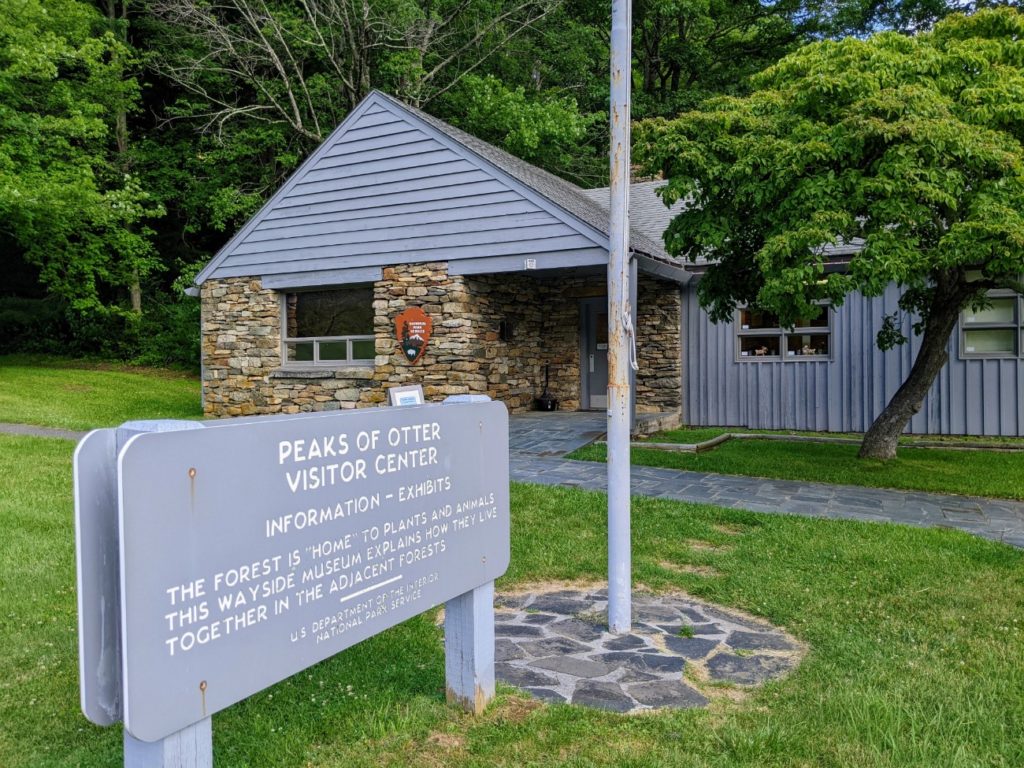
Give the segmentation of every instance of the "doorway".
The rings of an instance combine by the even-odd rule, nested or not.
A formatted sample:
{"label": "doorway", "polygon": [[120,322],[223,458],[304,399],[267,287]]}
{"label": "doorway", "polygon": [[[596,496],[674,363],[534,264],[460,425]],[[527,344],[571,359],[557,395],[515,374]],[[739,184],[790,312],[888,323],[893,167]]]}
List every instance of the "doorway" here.
{"label": "doorway", "polygon": [[581,365],[582,405],[584,409],[607,409],[608,365],[608,303],[606,297],[584,299],[581,303]]}

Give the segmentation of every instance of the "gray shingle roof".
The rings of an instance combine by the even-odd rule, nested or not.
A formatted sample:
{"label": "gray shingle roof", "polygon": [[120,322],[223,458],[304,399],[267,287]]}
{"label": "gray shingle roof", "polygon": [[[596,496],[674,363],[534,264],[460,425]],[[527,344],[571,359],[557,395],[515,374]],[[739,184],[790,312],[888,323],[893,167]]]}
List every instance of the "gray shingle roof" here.
{"label": "gray shingle roof", "polygon": [[[663,235],[671,220],[686,207],[686,199],[677,200],[669,209],[656,192],[667,184],[664,180],[632,183],[630,193],[630,219],[632,227],[639,230],[650,239],[663,243]],[[838,242],[821,246],[821,253],[833,261],[846,259],[862,250],[864,246],[864,239],[854,238],[850,243]],[[607,206],[610,192],[609,188],[583,190],[584,194],[603,205]],[[708,263],[702,257],[696,264]]]}
{"label": "gray shingle roof", "polygon": [[[665,186],[665,180],[632,183],[630,189],[630,222],[633,229],[637,230],[645,237],[658,243],[664,253],[662,236],[669,223],[685,206],[684,200],[677,201],[670,209],[657,194],[657,190]],[[610,188],[597,188],[582,191],[585,195],[606,208],[609,204]]]}
{"label": "gray shingle roof", "polygon": [[[380,95],[424,121],[485,160],[543,196],[566,211],[607,236],[609,228],[608,189],[586,190],[520,159],[492,145],[386,94]],[[659,234],[652,238],[647,227],[638,227],[631,232],[630,244],[634,250],[675,266],[681,266],[680,262],[668,255],[664,248]],[[660,198],[654,201],[661,205]]]}

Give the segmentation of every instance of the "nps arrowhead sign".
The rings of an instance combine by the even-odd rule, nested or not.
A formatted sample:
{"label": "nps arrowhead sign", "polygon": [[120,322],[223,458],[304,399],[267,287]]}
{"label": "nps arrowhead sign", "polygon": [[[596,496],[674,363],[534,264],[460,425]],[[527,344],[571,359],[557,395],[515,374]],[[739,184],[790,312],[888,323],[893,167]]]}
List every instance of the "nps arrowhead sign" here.
{"label": "nps arrowhead sign", "polygon": [[396,335],[399,345],[406,360],[412,364],[418,363],[426,350],[432,331],[432,320],[423,310],[417,307],[410,307],[401,312],[395,319]]}
{"label": "nps arrowhead sign", "polygon": [[[425,610],[470,594],[505,572],[509,559],[508,413],[500,402],[476,402],[221,421],[194,430],[137,433],[125,440],[118,454],[117,477],[121,660],[121,707],[126,729],[136,740],[161,740],[266,687]],[[117,698],[93,679],[100,664],[100,610],[91,615],[102,589],[93,587],[80,602],[84,712],[96,722],[116,720]],[[79,510],[79,574],[94,572],[104,534],[82,538],[93,523],[83,517]],[[79,453],[92,464],[114,430],[100,430],[84,440]],[[90,495],[76,474],[76,493]]]}

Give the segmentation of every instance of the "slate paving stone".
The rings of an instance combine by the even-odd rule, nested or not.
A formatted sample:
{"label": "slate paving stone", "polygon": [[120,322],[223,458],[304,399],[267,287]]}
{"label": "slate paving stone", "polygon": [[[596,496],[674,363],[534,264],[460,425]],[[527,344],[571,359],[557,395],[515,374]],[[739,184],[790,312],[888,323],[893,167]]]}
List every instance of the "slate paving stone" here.
{"label": "slate paving stone", "polygon": [[560,637],[554,637],[520,643],[520,647],[529,655],[535,657],[544,657],[556,654],[577,654],[591,651],[590,647],[568,638]]}
{"label": "slate paving stone", "polygon": [[540,596],[529,605],[530,609],[566,615],[570,615],[584,611],[588,606],[587,600],[579,599],[569,599],[564,597],[544,596]]}
{"label": "slate paving stone", "polygon": [[525,658],[525,652],[509,639],[498,637],[495,642],[495,662],[508,661]]}
{"label": "slate paving stone", "polygon": [[495,636],[522,637],[542,637],[543,633],[541,627],[516,624],[506,623],[495,624]]}
{"label": "slate paving stone", "polygon": [[656,623],[661,622],[670,622],[679,618],[679,610],[661,606],[642,606],[634,609],[632,616],[634,621],[652,622]]}
{"label": "slate paving stone", "polygon": [[576,619],[568,619],[549,625],[549,629],[554,633],[586,642],[591,642],[599,639],[602,635],[604,631],[602,627],[598,625]]}
{"label": "slate paving stone", "polygon": [[641,671],[674,672],[682,673],[685,666],[685,660],[680,657],[669,656],[661,654],[641,653],[635,653],[627,651],[620,651],[595,655],[594,658],[603,662],[613,664],[624,664]]}
{"label": "slate paving stone", "polygon": [[624,671],[619,677],[618,682],[623,683],[646,682],[660,679],[658,675],[652,674],[648,672],[644,672],[628,666],[620,668]]}
{"label": "slate paving stone", "polygon": [[571,699],[572,703],[615,712],[630,712],[635,706],[633,699],[625,694],[619,685],[611,682],[591,681],[582,681],[576,687]]}
{"label": "slate paving stone", "polygon": [[718,640],[711,640],[700,638],[686,638],[675,636],[666,636],[664,640],[667,649],[682,656],[687,659],[696,660],[705,658],[713,649],[719,645]]}
{"label": "slate paving stone", "polygon": [[652,682],[648,682],[631,685],[626,689],[628,694],[634,698],[638,703],[657,708],[671,707],[683,709],[708,706],[709,700],[693,688],[681,682],[660,680]]}
{"label": "slate paving stone", "polygon": [[594,678],[606,676],[613,671],[613,667],[603,663],[573,656],[557,655],[531,661],[531,667],[538,668],[571,675],[581,678]]}
{"label": "slate paving stone", "polygon": [[559,685],[557,679],[529,667],[513,665],[508,663],[495,663],[495,675],[498,680],[519,687],[526,687]]}
{"label": "slate paving stone", "polygon": [[526,616],[524,620],[527,624],[533,625],[542,624],[548,624],[556,620],[559,616],[549,613],[531,613]]}
{"label": "slate paving stone", "polygon": [[783,637],[772,633],[746,632],[733,632],[728,637],[725,643],[734,649],[741,650],[791,650],[795,647]]}
{"label": "slate paving stone", "polygon": [[703,613],[693,608],[682,607],[678,609],[681,614],[695,622],[706,622],[708,617]]}
{"label": "slate paving stone", "polygon": [[649,647],[644,639],[636,635],[624,635],[608,641],[603,644],[606,649],[615,651],[622,650],[634,650]]}
{"label": "slate paving stone", "polygon": [[738,626],[757,631],[760,630],[771,630],[772,628],[769,624],[750,618],[746,618],[718,608],[708,606],[704,611],[708,618],[734,624]]}
{"label": "slate paving stone", "polygon": [[549,688],[528,687],[523,689],[528,692],[536,698],[551,703],[567,703],[568,699],[563,695],[556,691]]}
{"label": "slate paving stone", "polygon": [[721,653],[708,660],[707,665],[709,675],[713,680],[724,681],[747,685],[759,684],[770,678],[775,677],[789,670],[792,666],[792,662],[788,659],[782,657],[768,656],[740,656],[730,653]]}

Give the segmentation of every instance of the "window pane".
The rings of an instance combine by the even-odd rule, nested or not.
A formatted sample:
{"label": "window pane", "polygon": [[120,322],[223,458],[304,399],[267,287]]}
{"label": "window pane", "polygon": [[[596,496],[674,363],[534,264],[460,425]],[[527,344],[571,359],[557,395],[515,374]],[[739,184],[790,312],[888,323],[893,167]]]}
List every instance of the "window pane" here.
{"label": "window pane", "polygon": [[822,305],[817,308],[817,312],[813,315],[809,317],[800,319],[795,322],[794,327],[798,328],[813,327],[828,327],[828,306]]}
{"label": "window pane", "polygon": [[753,309],[742,309],[740,315],[740,323],[742,329],[770,329],[779,327],[779,321],[777,315],[771,313]]}
{"label": "window pane", "polygon": [[348,359],[347,354],[347,342],[343,341],[337,341],[333,342],[319,342],[319,360],[323,362],[326,361],[343,361]]}
{"label": "window pane", "polygon": [[1016,297],[990,299],[991,303],[990,307],[976,311],[967,310],[964,314],[964,323],[1003,323],[1010,324],[1015,323],[1015,311]]}
{"label": "window pane", "polygon": [[827,356],[829,352],[829,334],[794,334],[787,336],[787,356]]}
{"label": "window pane", "polygon": [[740,353],[742,357],[779,357],[779,352],[780,340],[778,336],[740,336]]}
{"label": "window pane", "polygon": [[371,283],[336,289],[288,294],[288,337],[319,337],[357,335],[369,335],[373,333],[373,288]]}
{"label": "window pane", "polygon": [[995,353],[1016,354],[1016,339],[1017,333],[1015,329],[979,329],[964,331],[964,352],[970,354]]}
{"label": "window pane", "polygon": [[608,344],[608,316],[607,312],[598,312],[595,316],[595,326],[594,330],[595,338],[595,344]]}
{"label": "window pane", "polygon": [[287,345],[287,359],[291,362],[311,362],[314,358],[314,342],[298,342],[296,343],[291,343]]}
{"label": "window pane", "polygon": [[375,340],[358,340],[352,342],[354,360],[373,360],[375,357]]}

